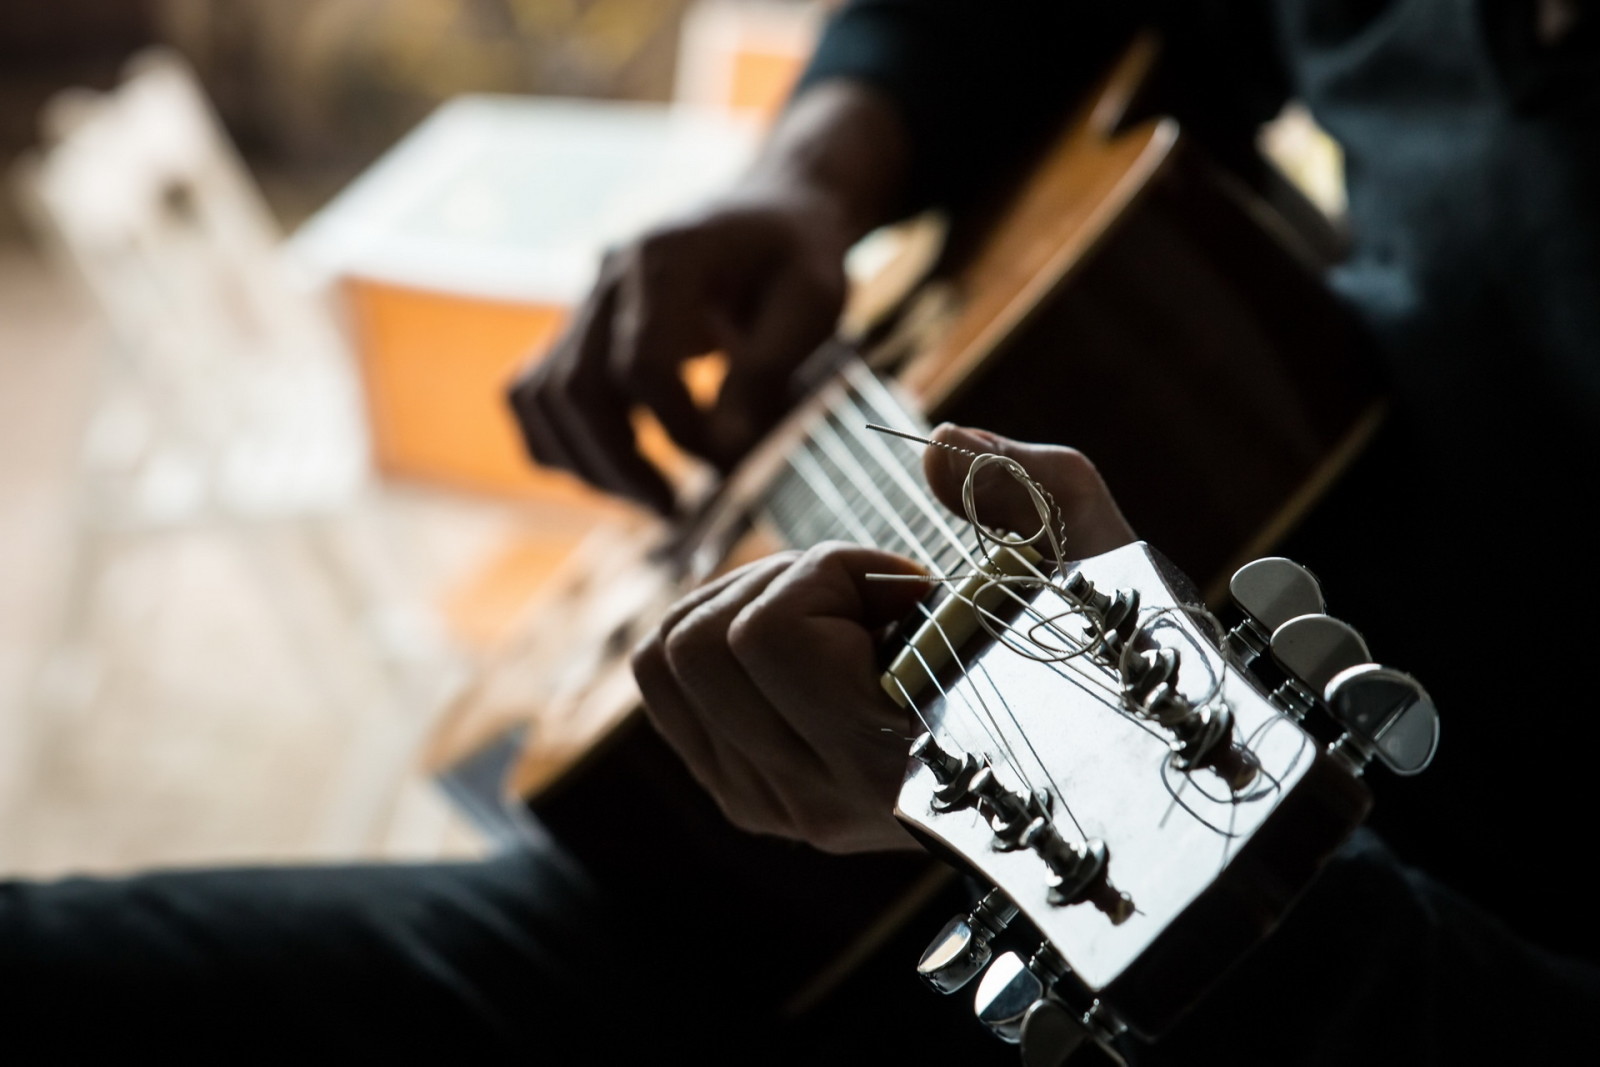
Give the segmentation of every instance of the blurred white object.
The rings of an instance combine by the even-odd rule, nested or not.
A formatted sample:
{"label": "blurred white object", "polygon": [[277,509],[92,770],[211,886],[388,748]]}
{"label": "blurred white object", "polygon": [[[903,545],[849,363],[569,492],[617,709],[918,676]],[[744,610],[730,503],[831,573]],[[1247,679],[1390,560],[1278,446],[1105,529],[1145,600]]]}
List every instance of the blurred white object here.
{"label": "blurred white object", "polygon": [[152,51],[135,59],[122,86],[107,95],[77,90],[54,99],[41,117],[46,146],[18,169],[19,192],[44,234],[84,281],[126,355],[126,392],[109,398],[91,433],[90,460],[112,463],[129,494],[122,519],[161,523],[207,508],[238,515],[287,514],[336,506],[362,485],[367,467],[358,396],[348,358],[324,306],[292,284],[279,255],[279,239],[268,212],[187,68],[172,54]]}
{"label": "blurred white object", "polygon": [[288,245],[297,262],[323,283],[351,276],[435,292],[522,304],[572,306],[586,294],[604,250],[725,187],[751,156],[756,135],[750,126],[714,112],[652,104],[468,94],[444,105],[297,232]]}

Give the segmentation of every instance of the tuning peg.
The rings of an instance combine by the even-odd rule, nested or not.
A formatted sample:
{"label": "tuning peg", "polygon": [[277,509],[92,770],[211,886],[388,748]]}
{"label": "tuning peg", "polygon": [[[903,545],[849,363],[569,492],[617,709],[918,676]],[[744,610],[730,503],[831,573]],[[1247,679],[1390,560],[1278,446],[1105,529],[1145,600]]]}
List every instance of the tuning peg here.
{"label": "tuning peg", "polygon": [[1392,772],[1407,776],[1419,773],[1430,764],[1436,750],[1440,733],[1437,709],[1431,697],[1413,677],[1397,670],[1368,663],[1343,669],[1328,682],[1323,693],[1332,715],[1348,732],[1333,746],[1358,772],[1373,755]]}
{"label": "tuning peg", "polygon": [[932,989],[943,994],[953,993],[964,986],[988,964],[992,956],[991,944],[1016,916],[1018,910],[1015,904],[999,890],[995,889],[986,894],[969,915],[952,917],[924,952],[917,966],[917,973]]}
{"label": "tuning peg", "polygon": [[1228,634],[1228,646],[1246,668],[1266,650],[1272,633],[1281,625],[1297,616],[1324,613],[1325,605],[1319,581],[1306,567],[1282,557],[1270,557],[1252,561],[1235,572],[1229,583],[1230,598],[1246,618]]}
{"label": "tuning peg", "polygon": [[1310,614],[1287,620],[1273,631],[1268,645],[1274,659],[1290,678],[1272,694],[1274,699],[1292,715],[1301,719],[1312,708],[1333,676],[1346,668],[1371,662],[1371,656],[1361,635],[1346,623],[1326,615]]}
{"label": "tuning peg", "polygon": [[971,798],[970,783],[982,766],[977,757],[970,752],[957,756],[944,750],[930,733],[922,733],[912,744],[909,755],[928,767],[939,784],[930,803],[934,810],[944,812],[965,805]]}
{"label": "tuning peg", "polygon": [[1047,997],[1034,1002],[1026,1011],[1020,1029],[1021,1061],[1025,1067],[1060,1067],[1090,1039],[1090,1033],[1081,1016],[1059,1000]]}
{"label": "tuning peg", "polygon": [[1003,1041],[1013,1044],[1020,1043],[1026,1018],[1030,1009],[1047,995],[1050,989],[1067,971],[1066,965],[1048,944],[1042,944],[1031,959],[1025,962],[1016,952],[1006,952],[996,957],[980,981],[974,1000],[974,1011],[979,1021]]}

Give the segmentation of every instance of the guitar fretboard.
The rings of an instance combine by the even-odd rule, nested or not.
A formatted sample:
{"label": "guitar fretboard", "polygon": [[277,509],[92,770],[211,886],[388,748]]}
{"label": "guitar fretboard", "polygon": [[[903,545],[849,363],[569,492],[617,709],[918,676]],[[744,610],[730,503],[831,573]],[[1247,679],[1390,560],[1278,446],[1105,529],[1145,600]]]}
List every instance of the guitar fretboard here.
{"label": "guitar fretboard", "polygon": [[866,428],[873,423],[925,436],[929,427],[905,409],[882,382],[860,360],[852,360],[819,395],[818,415],[768,490],[760,510],[785,541],[795,548],[835,539],[874,546],[908,556],[937,574],[959,570],[964,556],[960,532],[965,526],[930,497],[923,479],[921,449],[914,444]]}

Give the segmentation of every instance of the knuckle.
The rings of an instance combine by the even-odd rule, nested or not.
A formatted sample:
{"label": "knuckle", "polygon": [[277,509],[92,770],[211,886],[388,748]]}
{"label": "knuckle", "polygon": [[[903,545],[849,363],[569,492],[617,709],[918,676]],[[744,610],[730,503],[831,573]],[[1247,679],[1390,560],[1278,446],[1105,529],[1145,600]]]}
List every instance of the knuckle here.
{"label": "knuckle", "polygon": [[700,613],[692,612],[669,631],[659,635],[662,659],[667,668],[676,674],[695,661],[706,640],[705,626],[697,617]]}
{"label": "knuckle", "polygon": [[730,623],[727,632],[728,647],[737,659],[744,661],[767,650],[773,641],[781,635],[781,614],[770,609],[769,605],[758,599],[741,610]]}

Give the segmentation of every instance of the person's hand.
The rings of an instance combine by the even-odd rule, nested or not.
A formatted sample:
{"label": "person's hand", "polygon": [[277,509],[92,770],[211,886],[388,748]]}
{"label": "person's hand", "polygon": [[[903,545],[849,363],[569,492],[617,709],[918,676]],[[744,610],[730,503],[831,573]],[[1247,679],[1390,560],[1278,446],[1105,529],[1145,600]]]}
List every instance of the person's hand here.
{"label": "person's hand", "polygon": [[[638,406],[650,409],[679,446],[724,467],[737,459],[784,410],[789,375],[835,328],[846,292],[843,258],[853,238],[825,201],[805,196],[803,190],[776,186],[740,190],[696,215],[659,227],[606,257],[596,286],[558,343],[514,385],[510,397],[531,454],[541,464],[569,471],[597,487],[667,512],[673,503],[666,481],[638,452],[630,412]],[[712,410],[699,410],[680,376],[686,360],[715,350],[726,354],[728,372]]]}
{"label": "person's hand", "polygon": [[[595,289],[576,312],[564,336],[511,387],[510,399],[530,453],[540,464],[569,471],[595,486],[668,513],[674,504],[668,483],[638,452],[631,417],[634,408],[649,408],[680,447],[727,469],[773,424],[792,400],[787,387],[794,369],[836,328],[846,294],[845,255],[851,245],[893,210],[906,150],[899,117],[874,89],[850,83],[825,83],[806,92],[785,112],[755,166],[734,189],[701,211],[655,229],[605,257]],[[726,356],[727,373],[710,411],[698,408],[681,378],[685,361],[716,351]]]}
{"label": "person's hand", "polygon": [[[914,562],[874,549],[831,542],[803,553],[785,553],[734,571],[683,599],[635,653],[634,670],[653,721],[736,826],[804,840],[828,851],[844,852],[915,847],[892,814],[913,730],[906,713],[882,690],[876,647],[881,629],[902,616],[929,590],[925,583],[869,580],[867,573],[922,573]],[[1044,487],[1060,508],[1066,547],[1076,556],[1099,554],[1134,538],[1094,467],[1076,450],[1019,443],[945,425],[934,437],[976,452],[994,452],[1018,460]],[[977,487],[984,522],[1030,534],[1038,524],[1031,501],[1002,475]],[[969,458],[945,449],[930,449],[925,464],[933,490],[947,506],[957,510]]]}

